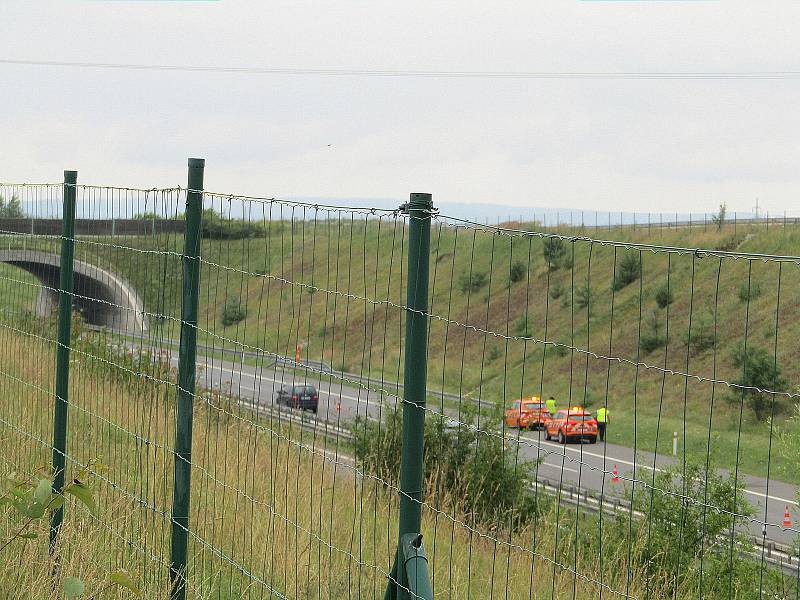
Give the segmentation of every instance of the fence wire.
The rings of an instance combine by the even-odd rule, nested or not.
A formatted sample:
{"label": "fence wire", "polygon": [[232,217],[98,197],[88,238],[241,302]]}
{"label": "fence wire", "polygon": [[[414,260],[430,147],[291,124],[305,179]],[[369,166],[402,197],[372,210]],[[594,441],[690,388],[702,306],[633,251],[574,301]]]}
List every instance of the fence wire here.
{"label": "fence wire", "polygon": [[[800,598],[795,516],[800,450],[797,401],[798,245],[800,231],[791,220],[769,228],[755,221],[652,228],[551,226],[521,220],[490,226],[432,212],[426,420],[422,530],[435,598]],[[202,229],[200,291],[187,583],[190,598],[381,598],[397,552],[402,424],[409,216],[401,210],[343,207],[205,192]],[[183,276],[186,189],[142,190],[78,185],[67,471],[92,467],[96,510],[68,503],[60,553],[84,565],[90,581],[123,566],[132,572],[147,598],[169,598],[170,539]],[[18,213],[0,215],[0,427],[5,471],[34,472],[51,457],[62,185],[1,184],[0,197],[20,199]],[[609,414],[603,441],[594,421],[601,408]]]}

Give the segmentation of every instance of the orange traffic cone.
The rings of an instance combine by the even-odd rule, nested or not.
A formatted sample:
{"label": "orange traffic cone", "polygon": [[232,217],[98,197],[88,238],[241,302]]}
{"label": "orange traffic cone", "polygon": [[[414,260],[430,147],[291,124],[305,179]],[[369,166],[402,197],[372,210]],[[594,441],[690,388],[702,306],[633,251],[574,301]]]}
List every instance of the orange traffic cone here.
{"label": "orange traffic cone", "polygon": [[612,480],[611,478],[612,483],[617,483],[620,481],[619,477],[618,468],[616,464],[614,464],[612,472]]}
{"label": "orange traffic cone", "polygon": [[788,528],[792,527],[792,523],[791,516],[789,510],[789,506],[787,505],[786,504],[783,518],[783,522],[782,524],[784,528]]}

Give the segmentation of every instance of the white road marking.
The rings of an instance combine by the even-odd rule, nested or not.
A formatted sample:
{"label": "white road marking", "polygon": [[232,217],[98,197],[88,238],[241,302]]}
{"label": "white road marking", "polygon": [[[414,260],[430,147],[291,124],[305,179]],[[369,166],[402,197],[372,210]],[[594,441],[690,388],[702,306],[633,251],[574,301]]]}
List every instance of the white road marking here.
{"label": "white road marking", "polygon": [[[541,439],[533,438],[526,435],[519,436],[542,446],[546,445],[553,448],[567,450],[609,462],[627,465],[658,472],[665,472],[660,468],[651,466],[643,462],[634,462],[624,459],[607,455],[598,454],[581,449],[573,448]],[[197,364],[213,370],[215,369],[227,372],[233,375],[246,376],[254,380],[264,379],[277,383],[285,383],[284,381],[263,375],[256,375],[240,370],[235,370],[205,362]],[[800,506],[797,501],[744,488],[743,493],[758,497],[776,501],[796,507]],[[383,407],[382,403],[378,403],[365,399],[343,394],[338,394],[319,390],[319,393],[336,398],[340,397],[379,408]],[[246,386],[239,386],[254,392],[260,391]],[[565,470],[578,473],[578,470],[564,467]],[[543,463],[541,464],[560,469],[560,467]]]}
{"label": "white road marking", "polygon": [[[624,464],[630,466],[634,466],[634,462],[619,458],[607,455],[603,455],[546,441],[543,439],[538,439],[527,436],[521,436],[526,439],[541,445],[546,445],[554,448],[567,450],[581,454],[601,459],[605,462],[618,463]],[[797,501],[781,497],[770,495],[750,489],[744,488],[743,492],[754,496],[777,501],[795,506],[800,506]],[[642,462],[636,462],[635,467],[660,472],[664,472],[663,469],[646,464]]]}
{"label": "white road marking", "polygon": [[576,473],[580,473],[580,471],[576,469],[574,469],[567,467],[563,467],[560,465],[556,465],[544,462],[543,462],[538,466],[542,467],[547,466],[545,467],[550,467],[556,469],[560,471],[562,470],[571,472]]}
{"label": "white road marking", "polygon": [[[233,375],[245,376],[257,381],[261,379],[283,384],[286,383],[284,379],[277,379],[261,374],[256,375],[249,372],[230,369],[219,365],[215,365],[208,363],[198,363],[200,366],[207,367],[213,370],[217,370],[224,371]],[[320,389],[318,392],[333,398],[343,398],[380,408],[384,407],[382,403],[372,401],[364,398],[360,398],[344,394],[325,391]],[[246,386],[238,386],[253,391],[261,391]]]}

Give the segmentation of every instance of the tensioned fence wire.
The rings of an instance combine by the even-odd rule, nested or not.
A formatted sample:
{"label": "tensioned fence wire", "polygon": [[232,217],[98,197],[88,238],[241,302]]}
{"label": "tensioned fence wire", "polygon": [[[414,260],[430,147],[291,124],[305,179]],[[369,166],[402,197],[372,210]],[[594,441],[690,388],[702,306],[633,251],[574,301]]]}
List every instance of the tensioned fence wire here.
{"label": "tensioned fence wire", "polygon": [[[644,236],[616,242],[518,224],[488,226],[434,213],[431,233],[426,480],[422,529],[436,597],[570,598],[797,597],[796,526],[784,524],[784,509],[793,506],[798,470],[791,458],[797,378],[791,333],[797,314],[797,257],[783,251],[797,235],[791,224],[779,231],[788,244],[754,238],[732,248],[727,224],[701,249],[668,244],[668,231],[654,245]],[[189,592],[193,597],[292,598],[382,597],[396,552],[401,409],[408,218],[402,211],[340,207],[205,192],[190,522]],[[155,593],[165,594],[169,541],[183,242],[184,189],[140,190],[79,186],[76,260],[96,270],[72,295],[83,322],[74,341],[67,468],[99,459],[97,520],[109,533],[108,569],[125,561]],[[10,460],[15,469],[47,461],[51,431],[53,330],[30,315],[42,314],[59,285],[42,268],[18,262],[3,267],[3,338],[9,358],[1,380],[17,403],[2,412],[5,433],[17,440]],[[23,209],[37,216],[24,229],[0,219],[5,252],[28,252],[31,263],[59,253],[60,230],[45,230],[47,217],[59,219],[61,186],[4,186],[0,194],[21,196]],[[609,408],[607,442],[559,444],[557,431],[519,429],[511,412],[514,401],[545,402],[552,397],[557,410]],[[318,396],[317,413],[299,408],[306,394]],[[128,292],[114,294],[114,279]],[[18,357],[36,354],[35,365]]]}

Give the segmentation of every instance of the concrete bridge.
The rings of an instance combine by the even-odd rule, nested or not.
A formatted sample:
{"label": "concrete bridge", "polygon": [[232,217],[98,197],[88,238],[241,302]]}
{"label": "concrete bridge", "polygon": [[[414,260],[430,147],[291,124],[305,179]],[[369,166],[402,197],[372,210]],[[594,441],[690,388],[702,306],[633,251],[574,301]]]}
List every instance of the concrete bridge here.
{"label": "concrete bridge", "polygon": [[[73,294],[73,305],[84,317],[88,323],[115,329],[131,331],[142,331],[147,325],[142,302],[133,288],[119,277],[111,272],[85,262],[75,260],[74,265]],[[42,285],[36,302],[35,313],[41,316],[49,316],[57,310],[60,269],[60,256],[40,251],[10,249],[12,250],[0,250],[0,262],[17,266],[38,278]]]}

